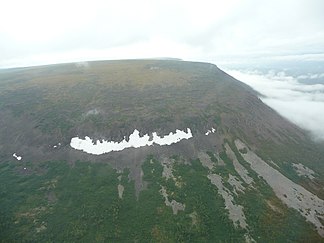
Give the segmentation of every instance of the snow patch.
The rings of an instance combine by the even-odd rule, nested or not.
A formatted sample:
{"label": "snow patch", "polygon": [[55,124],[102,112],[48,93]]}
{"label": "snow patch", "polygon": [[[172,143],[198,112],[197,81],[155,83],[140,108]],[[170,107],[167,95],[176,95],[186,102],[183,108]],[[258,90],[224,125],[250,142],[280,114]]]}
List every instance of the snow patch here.
{"label": "snow patch", "polygon": [[13,155],[14,159],[15,157],[19,162],[22,158],[23,157],[16,155],[16,154],[15,152]]}
{"label": "snow patch", "polygon": [[206,136],[210,134],[211,133],[215,133],[216,131],[216,129],[214,128],[210,129],[212,130],[208,130],[205,134]]}
{"label": "snow patch", "polygon": [[57,148],[61,146],[61,145],[60,141],[58,144],[54,145],[53,144],[53,148]]}
{"label": "snow patch", "polygon": [[84,140],[77,137],[72,138],[70,144],[71,147],[77,150],[81,150],[87,153],[91,154],[98,155],[115,151],[120,151],[124,149],[132,147],[137,148],[145,146],[152,146],[154,143],[158,145],[170,145],[174,143],[177,143],[184,139],[188,139],[192,137],[191,129],[187,128],[187,132],[178,130],[174,133],[171,132],[167,135],[163,137],[158,136],[156,132],[152,132],[153,139],[150,140],[150,135],[146,134],[141,137],[139,132],[136,128],[134,131],[129,137],[128,143],[125,136],[121,142],[109,141],[104,141],[106,140],[100,141],[98,140],[94,142],[90,137],[86,136]]}

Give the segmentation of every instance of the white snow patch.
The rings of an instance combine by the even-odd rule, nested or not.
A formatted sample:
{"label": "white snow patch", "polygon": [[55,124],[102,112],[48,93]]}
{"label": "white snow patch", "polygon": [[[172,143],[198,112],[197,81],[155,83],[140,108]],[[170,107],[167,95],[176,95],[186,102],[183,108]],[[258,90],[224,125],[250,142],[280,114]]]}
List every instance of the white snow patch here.
{"label": "white snow patch", "polygon": [[15,152],[13,155],[14,159],[15,157],[19,162],[22,158],[23,157],[16,155],[16,154]]}
{"label": "white snow patch", "polygon": [[101,154],[108,153],[114,151],[120,151],[126,148],[132,147],[137,148],[145,146],[152,146],[154,143],[160,145],[170,145],[174,143],[177,143],[184,139],[188,139],[192,137],[191,129],[187,128],[187,132],[183,131],[177,129],[175,133],[170,132],[169,135],[162,137],[158,136],[156,132],[152,133],[154,139],[150,140],[150,135],[146,134],[141,137],[138,130],[136,128],[134,131],[129,137],[129,141],[127,142],[125,137],[121,142],[107,141],[103,140],[102,142],[98,140],[94,142],[90,137],[86,136],[84,140],[77,137],[72,138],[70,144],[71,147],[77,150],[81,150],[90,154],[100,155]]}
{"label": "white snow patch", "polygon": [[208,130],[205,134],[206,136],[210,134],[211,133],[215,133],[216,131],[216,129],[214,128],[210,129],[212,130]]}
{"label": "white snow patch", "polygon": [[56,145],[53,145],[53,148],[57,148],[61,146],[61,143],[57,143]]}

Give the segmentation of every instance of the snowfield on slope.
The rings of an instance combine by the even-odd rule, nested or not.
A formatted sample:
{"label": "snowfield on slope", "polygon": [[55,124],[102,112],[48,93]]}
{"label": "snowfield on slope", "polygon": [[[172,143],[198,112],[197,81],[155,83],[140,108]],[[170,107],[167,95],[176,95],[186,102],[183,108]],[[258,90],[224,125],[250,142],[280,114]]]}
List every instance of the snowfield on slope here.
{"label": "snowfield on slope", "polygon": [[158,136],[156,132],[152,132],[152,137],[153,137],[150,141],[150,137],[147,133],[141,137],[139,132],[136,128],[134,131],[129,137],[129,141],[126,141],[126,136],[121,142],[109,141],[100,141],[98,140],[94,142],[90,137],[86,136],[85,139],[80,139],[79,137],[75,137],[71,139],[70,146],[75,149],[83,151],[90,154],[99,155],[107,153],[114,151],[120,151],[132,147],[137,148],[147,146],[151,146],[155,144],[160,145],[170,145],[174,143],[177,143],[184,139],[192,138],[192,133],[190,129],[191,128],[187,128],[187,132],[183,131],[177,129],[175,133],[171,132],[163,137]]}

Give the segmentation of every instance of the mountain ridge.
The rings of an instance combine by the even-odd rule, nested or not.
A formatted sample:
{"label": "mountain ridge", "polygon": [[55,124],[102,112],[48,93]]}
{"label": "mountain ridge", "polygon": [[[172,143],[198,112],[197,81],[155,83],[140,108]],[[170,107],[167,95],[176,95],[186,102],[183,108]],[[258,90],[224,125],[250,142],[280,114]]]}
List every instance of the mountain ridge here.
{"label": "mountain ridge", "polygon": [[[257,197],[260,207],[267,208],[267,217],[273,217],[268,202],[281,210],[288,218],[297,220],[305,229],[306,234],[316,238],[314,226],[304,226],[304,218],[293,211],[289,211],[275,195],[272,188],[251,167],[255,162],[245,160],[245,153],[254,153],[262,160],[285,177],[302,186],[312,194],[324,199],[324,167],[322,146],[313,142],[307,133],[281,116],[261,101],[256,91],[225,73],[214,64],[171,60],[117,60],[63,64],[17,69],[0,74],[0,142],[0,160],[4,166],[13,162],[16,177],[30,178],[34,175],[44,178],[55,174],[52,167],[59,161],[67,163],[72,174],[86,166],[93,169],[107,164],[116,172],[109,172],[112,177],[123,175],[128,178],[130,184],[118,184],[118,205],[122,205],[122,194],[132,201],[128,193],[133,190],[138,202],[149,192],[165,201],[165,206],[158,206],[157,211],[165,207],[171,207],[174,213],[185,216],[195,212],[188,209],[193,202],[188,201],[184,191],[187,184],[195,188],[188,176],[190,173],[207,188],[216,187],[215,202],[219,203],[224,200],[225,205],[241,214],[239,226],[235,222],[227,229],[241,229],[233,234],[246,239],[257,240],[255,231],[259,226],[253,225],[251,217],[258,217],[252,211],[247,197]],[[89,154],[71,147],[71,140],[76,137],[83,139],[88,136],[93,141],[122,143],[128,141],[135,130],[139,131],[139,138],[147,134],[147,139],[161,139],[178,130],[187,132],[189,128],[192,136],[169,145],[160,145],[132,147],[97,155]],[[299,176],[294,165],[299,163],[303,164],[307,171],[316,171],[315,177]],[[241,148],[234,142],[238,139],[247,145],[245,149]],[[61,171],[57,176],[63,180],[68,177]],[[285,232],[277,229],[279,235],[285,239]],[[155,226],[148,223],[147,227],[156,232]],[[60,194],[64,193],[51,188],[50,192]],[[58,204],[66,198],[57,196]],[[256,189],[258,195],[252,196]],[[217,195],[223,199],[218,202]],[[67,190],[71,187],[71,183],[67,185]],[[232,213],[229,210],[230,223]],[[315,226],[321,232],[319,224]],[[249,184],[252,179],[254,187]],[[292,200],[297,199],[289,194]],[[100,146],[98,142],[92,146]],[[182,177],[189,181],[182,181]]]}

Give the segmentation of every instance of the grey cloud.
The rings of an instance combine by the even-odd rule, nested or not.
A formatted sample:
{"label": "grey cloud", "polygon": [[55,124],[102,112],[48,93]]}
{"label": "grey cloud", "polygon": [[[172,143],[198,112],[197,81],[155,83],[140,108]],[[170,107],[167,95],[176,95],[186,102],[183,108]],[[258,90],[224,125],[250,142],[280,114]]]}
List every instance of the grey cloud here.
{"label": "grey cloud", "polygon": [[316,74],[310,73],[302,75],[301,75],[296,78],[300,80],[305,79],[315,79],[324,78],[324,73],[317,74],[315,73]]}
{"label": "grey cloud", "polygon": [[[120,1],[114,2],[97,0],[80,2],[76,1],[59,1],[51,2],[50,8],[45,3],[37,7],[37,12],[28,12],[33,11],[34,7],[29,7],[36,1],[32,0],[26,6],[26,10],[22,11],[23,16],[14,13],[16,9],[13,3],[6,10],[6,3],[2,7],[2,11],[8,14],[0,15],[0,62],[4,67],[7,62],[16,63],[21,59],[28,63],[28,59],[36,60],[33,56],[46,55],[52,60],[52,56],[80,52],[87,49],[87,53],[105,50],[107,60],[112,56],[108,54],[118,49],[130,50],[141,44],[145,52],[145,46],[149,45],[151,49],[150,56],[158,56],[164,43],[160,41],[155,44],[155,49],[152,48],[154,40],[164,40],[168,43],[173,43],[173,47],[177,49],[181,45],[185,46],[184,52],[179,53],[179,58],[187,57],[191,60],[208,61],[212,60],[221,61],[226,57],[230,59],[234,58],[242,62],[254,57],[276,56],[324,52],[324,16],[321,11],[324,7],[324,2],[319,0],[308,1],[304,0],[297,1],[293,0],[280,1],[236,0],[220,1],[204,0],[198,2],[165,0],[161,1]],[[30,16],[39,15],[34,19],[26,18],[27,12]],[[87,56],[73,57],[78,59],[82,57],[86,60]],[[18,0],[8,0],[7,4]],[[10,21],[16,21],[12,26]],[[41,33],[46,37],[41,39]],[[135,59],[137,56],[128,56]]]}
{"label": "grey cloud", "polygon": [[314,84],[310,85],[301,83],[296,79],[291,76],[287,76],[284,72],[277,73],[271,72],[264,74],[256,71],[252,72],[232,70],[228,70],[227,72],[239,80],[246,83],[264,96],[261,100],[285,117],[301,127],[311,132],[314,139],[324,141],[324,84]]}

